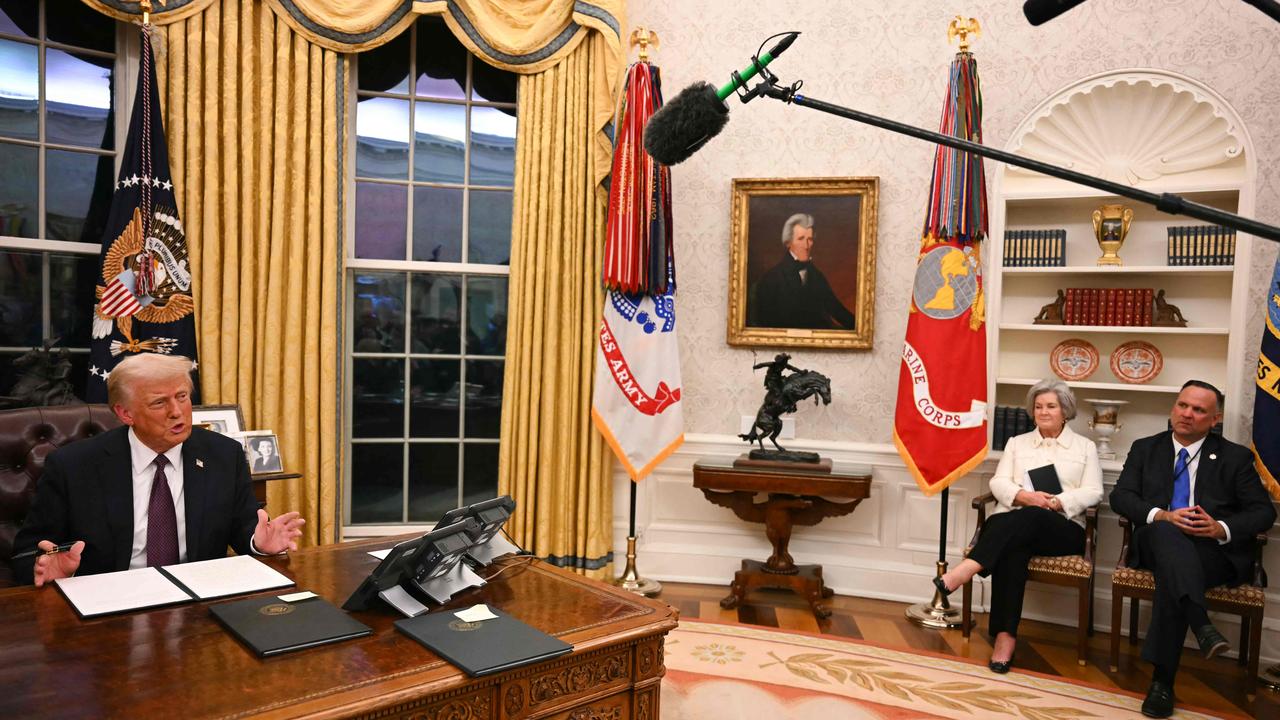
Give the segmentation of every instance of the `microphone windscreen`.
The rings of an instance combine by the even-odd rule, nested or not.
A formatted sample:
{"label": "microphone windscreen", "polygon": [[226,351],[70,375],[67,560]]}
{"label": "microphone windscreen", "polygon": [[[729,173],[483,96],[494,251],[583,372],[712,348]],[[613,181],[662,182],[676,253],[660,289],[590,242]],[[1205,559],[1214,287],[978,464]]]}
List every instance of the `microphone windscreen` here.
{"label": "microphone windscreen", "polygon": [[1023,7],[1023,12],[1029,23],[1034,26],[1038,26],[1055,18],[1085,1],[1083,0],[1025,0]]}
{"label": "microphone windscreen", "polygon": [[723,129],[727,122],[729,109],[719,98],[714,87],[710,83],[702,82],[688,86],[668,102],[652,116],[646,126],[644,134],[644,146],[654,160],[667,166],[678,164],[692,155]]}

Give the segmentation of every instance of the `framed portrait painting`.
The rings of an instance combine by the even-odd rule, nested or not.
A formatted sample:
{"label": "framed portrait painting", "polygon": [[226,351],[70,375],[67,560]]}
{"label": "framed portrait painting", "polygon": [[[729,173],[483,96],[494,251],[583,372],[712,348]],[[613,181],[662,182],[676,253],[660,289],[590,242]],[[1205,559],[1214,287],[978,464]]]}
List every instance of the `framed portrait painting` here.
{"label": "framed portrait painting", "polygon": [[870,350],[873,338],[878,190],[877,177],[850,177],[846,178],[734,179],[732,189],[731,240],[727,342],[735,346],[767,346]]}
{"label": "framed portrait painting", "polygon": [[245,427],[239,405],[231,404],[227,405],[207,405],[192,407],[192,424],[231,437],[238,437]]}
{"label": "framed portrait painting", "polygon": [[283,466],[277,436],[269,431],[256,431],[243,433],[242,440],[251,471],[254,475],[283,472]]}

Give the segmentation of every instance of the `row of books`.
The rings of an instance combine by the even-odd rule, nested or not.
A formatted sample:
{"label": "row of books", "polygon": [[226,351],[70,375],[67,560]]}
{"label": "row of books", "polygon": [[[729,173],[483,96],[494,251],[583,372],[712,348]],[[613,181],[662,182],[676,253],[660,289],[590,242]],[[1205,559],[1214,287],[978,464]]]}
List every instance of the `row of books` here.
{"label": "row of books", "polygon": [[1068,288],[1065,293],[1065,302],[1063,310],[1063,325],[1108,326],[1151,326],[1154,295],[1152,288]]}
{"label": "row of books", "polygon": [[1167,261],[1169,266],[1228,266],[1234,264],[1236,233],[1233,229],[1221,226],[1209,225],[1198,225],[1194,226],[1172,226],[1168,228],[1168,240]]}
{"label": "row of books", "polygon": [[1040,229],[1038,230],[1011,230],[1005,232],[1003,259],[1003,265],[1007,267],[1065,267],[1066,229]]}
{"label": "row of books", "polygon": [[993,425],[993,436],[992,449],[997,450],[1003,450],[1009,439],[1023,433],[1030,432],[1035,426],[1031,418],[1022,407],[997,405],[994,412]]}

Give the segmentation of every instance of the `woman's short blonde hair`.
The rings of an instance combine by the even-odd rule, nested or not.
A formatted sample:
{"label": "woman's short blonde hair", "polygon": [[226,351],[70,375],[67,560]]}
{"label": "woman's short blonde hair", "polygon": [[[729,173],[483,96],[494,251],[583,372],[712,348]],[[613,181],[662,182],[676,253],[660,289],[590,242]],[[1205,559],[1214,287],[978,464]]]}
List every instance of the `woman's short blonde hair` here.
{"label": "woman's short blonde hair", "polygon": [[179,355],[166,355],[148,352],[144,352],[124,358],[110,372],[107,379],[108,403],[113,406],[118,405],[127,406],[133,396],[134,388],[145,382],[167,381],[182,377],[187,379],[189,386],[193,386],[191,376],[194,364],[189,358]]}
{"label": "woman's short blonde hair", "polygon": [[1065,382],[1055,379],[1045,379],[1038,382],[1028,391],[1025,402],[1027,414],[1034,419],[1034,407],[1036,398],[1040,395],[1051,392],[1055,392],[1065,420],[1069,421],[1075,418],[1077,414],[1077,404],[1073,393]]}

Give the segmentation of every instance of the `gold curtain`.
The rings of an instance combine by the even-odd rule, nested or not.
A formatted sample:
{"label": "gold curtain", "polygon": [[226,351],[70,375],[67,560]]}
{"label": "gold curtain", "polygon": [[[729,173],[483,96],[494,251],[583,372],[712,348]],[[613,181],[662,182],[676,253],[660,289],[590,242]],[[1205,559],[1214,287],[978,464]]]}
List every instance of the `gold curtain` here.
{"label": "gold curtain", "polygon": [[192,259],[203,399],[206,404],[240,403],[248,427],[272,429],[278,436],[286,470],[303,474],[300,479],[268,483],[268,508],[274,513],[298,509],[308,521],[302,540],[308,545],[336,540],[336,490],[341,479],[338,368],[339,311],[343,303],[339,193],[344,184],[337,165],[344,142],[339,93],[348,60],[301,37],[256,0],[214,2],[202,12],[160,27],[157,63],[174,180]]}
{"label": "gold curtain", "polygon": [[611,574],[607,560],[612,546],[612,488],[607,447],[590,422],[596,335],[604,296],[599,280],[607,198],[598,181],[592,157],[595,128],[589,89],[608,50],[603,37],[591,36],[562,63],[543,72],[521,77],[511,267],[507,360],[504,383],[499,491],[517,498],[516,515],[509,521],[513,536],[536,554],[599,577]]}

